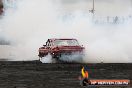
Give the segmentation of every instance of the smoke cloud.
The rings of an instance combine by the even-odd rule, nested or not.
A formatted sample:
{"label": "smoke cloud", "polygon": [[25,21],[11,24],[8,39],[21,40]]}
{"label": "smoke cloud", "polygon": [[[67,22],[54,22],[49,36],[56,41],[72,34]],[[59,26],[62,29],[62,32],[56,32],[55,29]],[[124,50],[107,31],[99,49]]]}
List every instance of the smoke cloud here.
{"label": "smoke cloud", "polygon": [[132,61],[132,46],[131,48],[132,42],[132,38],[131,40],[132,34],[131,24],[132,20],[128,19],[123,23],[113,24],[115,23],[107,24],[102,24],[94,23],[92,19],[92,14],[89,14],[89,12],[83,12],[81,9],[77,11],[73,12],[62,11],[62,7],[60,3],[59,4],[55,4],[52,0],[21,0],[16,2],[15,7],[11,8],[7,8],[4,14],[4,15],[0,21],[0,34],[4,35],[4,37],[10,41],[10,45],[4,46],[0,45],[0,58],[7,58],[10,60],[38,60],[38,48],[42,46],[46,41],[49,38],[77,38],[79,41],[82,46],[83,44],[86,49],[86,57],[83,59],[84,63],[98,63],[102,62],[109,63],[131,63]]}
{"label": "smoke cloud", "polygon": [[40,58],[40,61],[43,63],[55,63],[55,58],[54,60],[50,54],[48,54],[48,55],[42,58]]}

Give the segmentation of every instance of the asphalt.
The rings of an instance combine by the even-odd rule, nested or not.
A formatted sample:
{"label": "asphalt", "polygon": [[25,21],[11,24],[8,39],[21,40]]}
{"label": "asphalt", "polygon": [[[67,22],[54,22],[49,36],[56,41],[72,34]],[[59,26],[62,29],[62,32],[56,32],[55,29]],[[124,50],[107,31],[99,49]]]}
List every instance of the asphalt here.
{"label": "asphalt", "polygon": [[[70,63],[64,64],[65,63],[55,64],[44,64],[38,61],[14,61],[16,62],[10,61],[1,61],[0,64],[0,88],[82,88],[79,84],[80,80],[79,82],[78,77],[79,77],[81,72],[80,71],[82,66],[83,66],[88,70],[90,79],[128,79],[132,80],[132,65],[131,63],[123,64],[119,64],[113,63],[115,64],[106,63],[108,64],[103,63],[93,64],[92,63],[86,64],[75,64]],[[112,87],[107,87],[110,88]]]}

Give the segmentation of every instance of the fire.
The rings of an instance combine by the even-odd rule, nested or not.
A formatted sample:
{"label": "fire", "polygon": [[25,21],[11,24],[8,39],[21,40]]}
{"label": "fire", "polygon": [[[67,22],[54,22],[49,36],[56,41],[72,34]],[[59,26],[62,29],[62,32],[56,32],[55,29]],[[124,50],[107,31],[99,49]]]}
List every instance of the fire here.
{"label": "fire", "polygon": [[84,68],[84,66],[81,71],[83,79],[84,78],[88,78],[89,77],[88,70],[87,72]]}

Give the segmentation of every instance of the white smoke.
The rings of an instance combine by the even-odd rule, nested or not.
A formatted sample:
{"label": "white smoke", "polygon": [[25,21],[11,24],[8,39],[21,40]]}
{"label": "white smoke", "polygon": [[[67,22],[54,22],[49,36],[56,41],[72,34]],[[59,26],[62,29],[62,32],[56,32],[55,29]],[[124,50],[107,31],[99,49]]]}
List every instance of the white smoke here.
{"label": "white smoke", "polygon": [[79,40],[80,44],[84,45],[86,48],[86,57],[84,58],[84,62],[88,63],[99,62],[103,62],[112,63],[110,62],[119,63],[125,63],[132,62],[132,56],[131,51],[132,53],[132,46],[131,48],[132,42],[131,38],[132,36],[131,24],[132,20],[128,21],[123,24],[94,24],[91,20],[92,17],[86,13],[85,13],[81,11],[76,11],[71,14],[72,13],[61,13],[61,5],[57,4],[57,5],[52,2],[52,0],[22,0],[18,1],[15,9],[7,9],[4,15],[3,19],[0,20],[1,21],[0,28],[2,35],[6,36],[7,39],[11,41],[11,43],[10,48],[1,49],[0,52],[4,53],[8,53],[5,51],[7,50],[11,52],[6,56],[11,60],[37,60],[38,58],[38,48],[42,46],[46,41],[49,38],[76,38]]}
{"label": "white smoke", "polygon": [[58,58],[62,61],[67,62],[71,62],[69,63],[75,62],[80,63],[78,62],[83,63],[83,59],[85,56],[85,54],[83,53],[75,52],[77,53],[73,53],[70,55],[62,54],[60,58]]}
{"label": "white smoke", "polygon": [[50,54],[46,55],[45,57],[41,58],[40,59],[41,62],[44,63],[55,63],[55,59],[54,61],[52,57]]}

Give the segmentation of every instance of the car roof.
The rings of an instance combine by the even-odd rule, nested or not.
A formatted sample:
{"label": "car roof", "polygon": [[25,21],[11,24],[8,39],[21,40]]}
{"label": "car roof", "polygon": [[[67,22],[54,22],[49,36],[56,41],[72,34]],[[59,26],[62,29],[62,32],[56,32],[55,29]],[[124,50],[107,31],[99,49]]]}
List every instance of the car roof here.
{"label": "car roof", "polygon": [[53,41],[58,40],[76,40],[78,39],[70,38],[52,38],[47,40]]}

